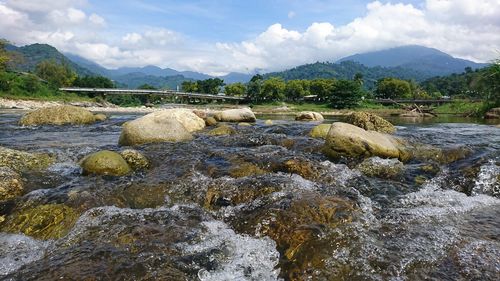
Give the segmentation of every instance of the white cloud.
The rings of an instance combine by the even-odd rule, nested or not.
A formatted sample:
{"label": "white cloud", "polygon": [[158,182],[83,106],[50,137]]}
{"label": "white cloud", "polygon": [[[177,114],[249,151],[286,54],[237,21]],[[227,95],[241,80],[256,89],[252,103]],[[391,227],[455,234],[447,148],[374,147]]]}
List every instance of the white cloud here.
{"label": "white cloud", "polygon": [[[304,30],[292,30],[279,23],[271,25],[260,34],[251,39],[240,42],[219,42],[214,44],[196,41],[173,30],[159,27],[145,27],[138,31],[121,34],[109,29],[105,18],[86,10],[87,4],[85,0],[41,0],[37,1],[17,0],[0,1],[0,36],[19,44],[36,43],[49,43],[63,51],[76,53],[108,67],[155,65],[183,70],[191,70],[215,73],[234,71],[246,72],[255,70],[274,71],[316,61],[332,61],[351,54],[410,44],[416,44],[436,48],[455,56],[478,61],[488,61],[498,56],[497,52],[500,47],[500,0],[427,0],[424,5],[417,7],[408,4],[374,1],[367,5],[365,14],[344,25],[335,26],[328,22],[314,22]],[[295,11],[289,11],[288,18],[295,18]]]}

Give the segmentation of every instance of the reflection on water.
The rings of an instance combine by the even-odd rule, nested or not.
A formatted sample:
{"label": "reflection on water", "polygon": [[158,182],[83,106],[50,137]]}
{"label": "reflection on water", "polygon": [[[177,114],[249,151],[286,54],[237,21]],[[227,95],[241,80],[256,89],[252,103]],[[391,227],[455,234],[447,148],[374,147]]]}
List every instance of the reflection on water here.
{"label": "reflection on water", "polygon": [[[415,160],[405,163],[401,174],[394,177],[364,176],[356,167],[357,161],[335,162],[321,154],[322,141],[306,136],[315,124],[293,121],[293,116],[262,116],[253,127],[237,127],[236,135],[212,137],[199,131],[192,142],[143,145],[136,148],[151,160],[152,169],[121,178],[81,175],[78,162],[84,155],[101,149],[120,150],[117,143],[122,124],[137,115],[113,115],[104,122],[87,126],[44,126],[32,128],[18,126],[19,111],[0,111],[0,145],[23,150],[48,152],[57,157],[56,163],[43,173],[23,172],[27,194],[16,200],[0,203],[0,217],[8,222],[13,217],[29,221],[32,210],[66,208],[76,215],[71,228],[64,237],[44,241],[18,233],[7,232],[0,223],[0,279],[11,280],[95,279],[132,280],[340,280],[498,280],[500,245],[500,200],[497,192],[500,187],[500,128],[485,124],[484,120],[442,117],[415,123],[406,119],[388,118],[398,125],[398,136],[442,148],[467,147],[473,152],[465,158],[447,165]],[[61,218],[53,217],[37,221],[36,227],[43,227]],[[264,119],[274,119],[274,125],[265,125]],[[328,118],[327,122],[339,121],[343,118]]]}

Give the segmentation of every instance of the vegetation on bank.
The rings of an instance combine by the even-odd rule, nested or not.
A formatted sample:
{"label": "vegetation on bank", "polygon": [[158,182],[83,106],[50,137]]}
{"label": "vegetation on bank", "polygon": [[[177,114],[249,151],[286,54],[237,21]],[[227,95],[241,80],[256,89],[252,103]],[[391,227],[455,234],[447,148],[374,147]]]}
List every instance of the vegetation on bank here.
{"label": "vegetation on bank", "polygon": [[[373,90],[368,90],[366,84],[374,82],[370,79],[365,79],[364,73],[359,72],[353,73],[352,79],[336,79],[334,75],[322,78],[313,75],[310,79],[285,79],[268,74],[264,76],[257,74],[247,84],[239,83],[225,85],[223,80],[216,78],[203,80],[182,82],[182,90],[188,92],[197,92],[217,95],[224,94],[230,96],[246,96],[254,106],[266,106],[279,105],[285,102],[303,110],[327,111],[332,108],[339,109],[347,108],[349,109],[392,110],[392,107],[370,104],[368,100],[377,98],[390,99],[426,99],[445,98],[479,100],[484,102],[459,101],[436,108],[436,113],[464,113],[468,115],[480,115],[491,107],[500,106],[500,62],[497,61],[490,66],[479,70],[465,69],[464,73],[430,79],[422,83],[418,83],[413,80],[404,80],[392,77],[385,77],[375,81]],[[69,62],[53,60],[44,60],[37,64],[32,72],[14,72],[12,66],[22,61],[19,55],[6,50],[7,41],[0,41],[0,95],[9,98],[25,98],[41,100],[98,100],[103,98],[98,96],[62,93],[57,89],[67,86],[97,88],[114,88],[117,84],[105,77],[77,74]],[[150,105],[163,102],[162,98],[155,96],[146,96],[115,95],[104,98],[108,101],[123,106]],[[156,89],[152,85],[145,84],[138,87],[144,89]],[[180,102],[175,99],[170,102]],[[343,63],[346,67],[351,64]]]}

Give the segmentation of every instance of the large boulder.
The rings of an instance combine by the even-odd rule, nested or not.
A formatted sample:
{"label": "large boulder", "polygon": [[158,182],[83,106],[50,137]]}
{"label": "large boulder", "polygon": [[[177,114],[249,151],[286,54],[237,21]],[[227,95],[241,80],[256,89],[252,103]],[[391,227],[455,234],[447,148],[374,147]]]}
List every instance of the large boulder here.
{"label": "large boulder", "polygon": [[47,154],[39,153],[30,153],[2,147],[0,147],[0,167],[7,167],[13,170],[18,172],[28,170],[40,170],[46,168],[54,162],[54,158]]}
{"label": "large boulder", "polygon": [[169,119],[174,119],[181,123],[189,133],[201,130],[205,128],[205,121],[193,112],[192,110],[183,108],[173,108],[175,109],[170,109],[154,112],[143,117],[149,116],[149,118],[153,118],[159,121]]}
{"label": "large boulder", "polygon": [[365,112],[354,112],[348,116],[347,121],[349,123],[366,130],[374,131],[391,134],[395,132],[396,128],[392,124],[386,120],[374,114],[369,113]]}
{"label": "large boulder", "polygon": [[81,162],[81,166],[83,170],[84,174],[94,174],[105,175],[122,176],[130,173],[131,169],[128,164],[123,157],[119,154],[111,151],[103,150],[89,155],[84,158]]}
{"label": "large boulder", "polygon": [[331,124],[321,124],[316,126],[310,131],[309,136],[313,138],[320,138],[325,139],[328,134],[329,130],[330,130]]}
{"label": "large boulder", "polygon": [[60,125],[73,124],[75,125],[90,124],[103,119],[102,115],[95,115],[86,109],[80,107],[68,105],[61,105],[57,106],[42,108],[32,111],[24,115],[19,122],[20,124],[25,126],[36,125]]}
{"label": "large boulder", "polygon": [[24,189],[21,178],[19,174],[13,170],[7,167],[0,167],[0,202],[14,198],[21,195]]}
{"label": "large boulder", "polygon": [[216,113],[214,116],[215,119],[220,122],[255,122],[256,118],[253,112],[248,108],[242,108],[238,109],[235,109],[225,110],[221,112]]}
{"label": "large boulder", "polygon": [[500,107],[496,107],[498,108],[493,108],[486,112],[485,117],[485,118],[490,119],[500,119]]}
{"label": "large boulder", "polygon": [[329,156],[336,158],[340,156],[355,157],[367,157],[378,156],[384,158],[397,158],[403,161],[409,160],[410,156],[404,147],[404,143],[403,141],[392,136],[374,131],[368,131],[350,124],[339,122],[337,122],[332,124],[327,136],[326,139],[323,151]]}
{"label": "large boulder", "polygon": [[[164,111],[152,113],[132,121],[126,122],[123,126],[119,141],[119,145],[125,146],[128,145],[138,145],[148,143],[186,141],[191,140],[193,137],[187,127],[192,130],[195,128],[203,128],[205,125],[204,120],[193,114],[194,117],[187,113],[188,117],[182,119],[184,123],[172,117],[176,116],[180,116],[179,112],[175,113],[171,113]],[[193,121],[193,124],[190,124],[189,120]],[[201,119],[201,124],[197,121]]]}
{"label": "large boulder", "polygon": [[310,111],[303,111],[305,112],[301,112],[296,115],[295,120],[300,121],[322,121],[324,120],[323,116],[319,113]]}

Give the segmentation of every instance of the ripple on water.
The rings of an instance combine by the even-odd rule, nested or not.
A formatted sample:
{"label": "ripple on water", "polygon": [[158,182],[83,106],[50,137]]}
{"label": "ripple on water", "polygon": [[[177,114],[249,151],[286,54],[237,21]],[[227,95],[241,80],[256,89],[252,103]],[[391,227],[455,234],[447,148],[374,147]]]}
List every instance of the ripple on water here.
{"label": "ripple on water", "polygon": [[41,259],[45,253],[45,251],[49,245],[49,242],[37,240],[24,235],[0,233],[0,276],[9,274],[21,268],[22,266]]}

